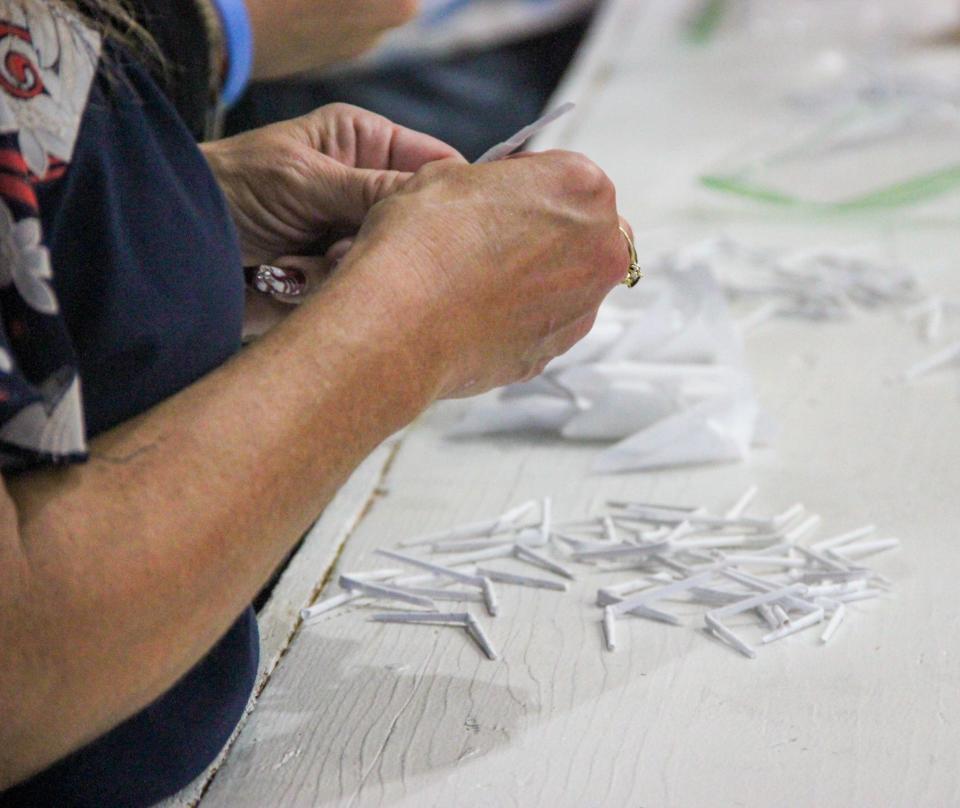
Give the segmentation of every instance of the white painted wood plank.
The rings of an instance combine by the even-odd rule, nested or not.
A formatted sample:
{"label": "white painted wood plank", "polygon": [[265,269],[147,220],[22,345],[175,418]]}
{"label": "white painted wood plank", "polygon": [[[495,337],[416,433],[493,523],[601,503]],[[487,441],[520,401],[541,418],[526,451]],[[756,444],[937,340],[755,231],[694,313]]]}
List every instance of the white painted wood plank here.
{"label": "white painted wood plank", "polygon": [[440,436],[464,404],[439,407],[407,438],[386,481],[389,492],[373,507],[348,544],[340,563],[351,570],[379,564],[372,549],[408,536],[489,515],[528,497],[553,494],[558,519],[573,517],[611,497],[635,497],[723,506],[755,479],[762,488],[757,507],[773,512],[799,498],[823,514],[826,525],[840,529],[871,521],[904,539],[905,549],[875,563],[897,583],[894,599],[854,605],[840,635],[823,648],[812,634],[783,641],[749,662],[689,626],[675,629],[638,620],[620,622],[617,653],[603,652],[594,592],[584,581],[565,594],[501,587],[502,617],[484,620],[503,660],[487,663],[460,630],[374,625],[363,620],[366,609],[345,610],[299,632],[203,806],[544,805],[951,805],[960,795],[960,778],[951,753],[960,743],[958,605],[954,589],[960,566],[954,535],[958,475],[957,380],[948,375],[908,389],[885,380],[919,348],[890,316],[876,315],[825,329],[778,322],[748,348],[764,402],[784,428],[777,450],[758,453],[750,465],[612,477],[587,474],[596,447],[573,447],[548,438],[448,442]]}

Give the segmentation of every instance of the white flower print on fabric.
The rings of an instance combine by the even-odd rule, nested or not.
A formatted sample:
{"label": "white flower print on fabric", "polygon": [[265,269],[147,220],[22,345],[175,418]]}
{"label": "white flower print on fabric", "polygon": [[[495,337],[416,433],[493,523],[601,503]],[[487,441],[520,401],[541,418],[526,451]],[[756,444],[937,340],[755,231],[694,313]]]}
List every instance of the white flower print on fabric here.
{"label": "white flower print on fabric", "polygon": [[0,114],[0,132],[17,131],[21,152],[31,171],[40,178],[46,174],[52,154],[64,162],[69,162],[77,136],[83,109],[96,68],[101,45],[99,36],[82,25],[75,15],[38,0],[19,2],[0,0],[0,88],[11,108]]}
{"label": "white flower print on fabric", "polygon": [[7,204],[0,199],[0,290],[13,283],[21,297],[33,308],[45,314],[56,315],[59,309],[56,297],[49,283],[53,276],[48,250],[41,242],[41,227],[38,218],[29,217],[16,222]]}
{"label": "white flower print on fabric", "polygon": [[47,457],[60,458],[84,452],[86,445],[79,377],[70,371],[68,382],[63,386],[61,377],[68,373],[54,374],[43,389],[44,399],[24,407],[0,428],[0,441]]}

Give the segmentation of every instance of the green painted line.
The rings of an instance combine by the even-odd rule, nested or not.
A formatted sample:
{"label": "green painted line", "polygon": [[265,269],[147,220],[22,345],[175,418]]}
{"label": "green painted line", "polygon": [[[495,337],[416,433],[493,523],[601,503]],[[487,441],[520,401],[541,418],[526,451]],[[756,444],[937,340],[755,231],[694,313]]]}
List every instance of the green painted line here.
{"label": "green painted line", "polygon": [[848,202],[837,203],[833,206],[842,209],[858,209],[878,207],[892,207],[914,203],[942,195],[960,187],[960,164],[898,183]]}
{"label": "green painted line", "polygon": [[756,185],[734,176],[706,175],[700,177],[700,183],[704,186],[721,192],[733,194],[756,201],[783,206],[802,207],[814,210],[842,212],[864,211],[874,209],[899,207],[934,198],[960,188],[960,165],[956,165],[904,181],[850,200],[831,203],[821,203],[804,200],[780,191]]}
{"label": "green painted line", "polygon": [[700,7],[697,12],[690,20],[685,28],[685,37],[689,42],[700,45],[704,44],[714,37],[728,9],[728,0],[706,0]]}
{"label": "green painted line", "polygon": [[700,177],[700,182],[706,187],[723,192],[731,193],[759,201],[782,205],[795,205],[802,204],[798,199],[774,190],[752,185],[734,177],[707,175]]}

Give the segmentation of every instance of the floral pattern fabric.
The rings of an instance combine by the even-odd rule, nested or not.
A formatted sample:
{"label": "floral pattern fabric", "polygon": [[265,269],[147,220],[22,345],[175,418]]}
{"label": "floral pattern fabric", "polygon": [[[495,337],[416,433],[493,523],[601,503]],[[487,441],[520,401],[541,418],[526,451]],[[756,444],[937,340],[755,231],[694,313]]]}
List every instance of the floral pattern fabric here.
{"label": "floral pattern fabric", "polygon": [[58,304],[49,252],[45,244],[36,189],[45,183],[58,182],[68,170],[101,49],[101,40],[69,12],[37,0],[0,0],[0,466],[9,468],[39,462],[68,462],[86,457],[85,428],[75,354]]}

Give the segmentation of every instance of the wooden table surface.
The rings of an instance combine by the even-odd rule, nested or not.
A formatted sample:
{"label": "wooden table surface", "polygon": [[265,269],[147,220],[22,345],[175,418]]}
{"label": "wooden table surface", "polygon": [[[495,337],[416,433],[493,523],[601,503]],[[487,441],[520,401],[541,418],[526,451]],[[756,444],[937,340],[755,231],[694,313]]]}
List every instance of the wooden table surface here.
{"label": "wooden table surface", "polygon": [[[671,806],[948,806],[960,804],[960,408],[960,368],[949,368],[907,386],[895,378],[903,368],[933,351],[897,313],[877,310],[840,323],[776,320],[747,337],[746,352],[762,406],[780,427],[776,443],[740,464],[607,476],[589,473],[598,448],[540,435],[450,441],[444,434],[469,404],[444,402],[370,457],[322,517],[261,616],[264,650],[261,694],[219,769],[172,802],[210,808],[278,806]],[[372,624],[371,607],[343,608],[308,626],[298,626],[297,611],[317,596],[336,592],[336,572],[384,566],[372,552],[404,538],[499,513],[526,498],[551,495],[558,519],[594,513],[609,498],[626,497],[722,507],[754,481],[761,487],[756,510],[769,513],[801,500],[836,531],[870,522],[903,541],[903,550],[876,558],[875,567],[896,583],[891,596],[853,606],[835,639],[824,647],[815,630],[771,646],[750,661],[704,635],[692,615],[683,628],[623,620],[618,651],[603,651],[594,599],[598,576],[582,575],[567,594],[501,586],[501,616],[483,619],[502,658],[488,662],[461,630]],[[576,113],[539,142],[588,152],[615,178],[622,212],[633,222],[642,254],[723,233],[766,247],[869,245],[915,269],[926,291],[960,296],[960,242],[956,196],[903,210],[844,216],[819,216],[736,203],[697,187],[695,177],[738,145],[751,130],[784,118],[784,96],[817,66],[864,47],[863,35],[824,19],[822,32],[796,31],[796,22],[748,35],[735,15],[705,43],[685,42],[678,32],[692,10],[685,2],[609,2],[557,100],[580,100]],[[897,62],[930,57],[960,77],[960,54],[928,38],[917,28],[883,35],[884,58]],[[788,3],[770,2],[766,14],[787,13]]]}

